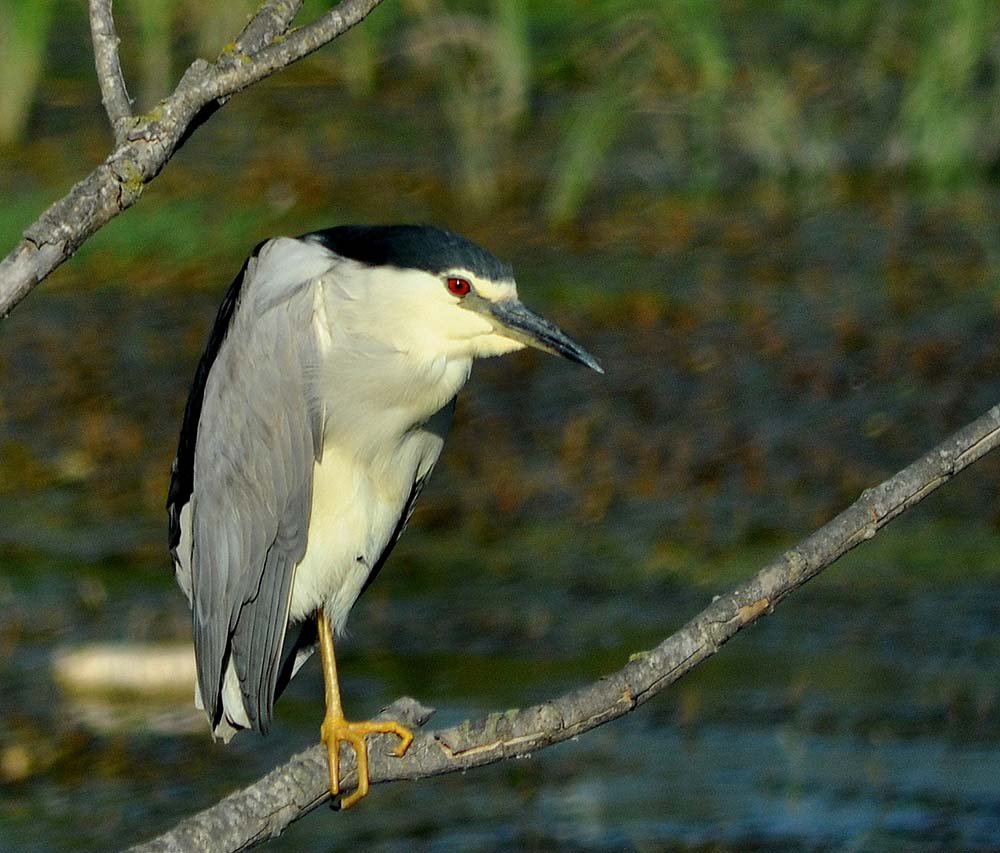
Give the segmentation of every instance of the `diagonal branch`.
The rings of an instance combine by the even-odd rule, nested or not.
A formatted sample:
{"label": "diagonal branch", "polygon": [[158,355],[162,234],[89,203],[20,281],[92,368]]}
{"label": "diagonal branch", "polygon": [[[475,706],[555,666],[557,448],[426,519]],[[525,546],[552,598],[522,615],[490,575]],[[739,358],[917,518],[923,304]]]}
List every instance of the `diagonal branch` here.
{"label": "diagonal branch", "polygon": [[248,23],[235,42],[236,53],[253,55],[285,33],[302,5],[303,0],[267,0]]}
{"label": "diagonal branch", "polygon": [[116,32],[112,9],[112,0],[90,0],[89,9],[91,30],[94,48],[96,71],[103,103],[109,119],[116,142],[123,141],[131,115],[131,100],[128,95],[124,80],[119,58],[118,50],[120,42]]}
{"label": "diagonal branch", "polygon": [[[7,316],[36,285],[77,250],[82,243],[117,214],[136,203],[148,181],[152,181],[191,132],[228,97],[313,52],[362,21],[381,0],[346,0],[309,24],[282,35],[298,8],[292,0],[268,0],[240,36],[244,47],[235,44],[213,64],[199,58],[186,71],[175,91],[148,114],[129,119],[127,113],[111,113],[121,106],[109,106],[109,115],[122,117],[130,127],[108,158],[49,208],[25,232],[24,238],[0,263],[0,320]],[[94,28],[99,70],[102,56],[116,56],[117,39],[110,21],[110,0],[91,0],[91,6],[104,16],[102,26]],[[116,84],[110,88],[120,96],[125,90]]]}
{"label": "diagonal branch", "polygon": [[218,97],[234,93],[308,55],[349,29],[361,20],[378,4],[379,0],[346,0],[310,24],[290,31],[284,38],[274,41],[248,57],[241,63],[219,71],[216,82],[223,90]]}
{"label": "diagonal branch", "polygon": [[[447,729],[419,733],[404,758],[391,757],[385,737],[373,741],[370,758],[371,782],[410,780],[467,769],[530,753],[580,734],[630,712],[715,653],[742,628],[771,612],[776,604],[852,548],[876,535],[878,530],[1000,444],[1000,406],[996,406],[894,476],[868,491],[846,510],[730,592],[718,598],[682,628],[651,651],[635,656],[618,672],[548,702],[530,708],[499,713]],[[133,850],[156,851],[197,849],[240,850],[280,834],[285,827],[329,798],[325,748],[319,744],[298,754],[254,784],[177,825],[174,829]],[[420,718],[403,700],[392,708],[411,723]],[[346,788],[354,783],[344,774]]]}

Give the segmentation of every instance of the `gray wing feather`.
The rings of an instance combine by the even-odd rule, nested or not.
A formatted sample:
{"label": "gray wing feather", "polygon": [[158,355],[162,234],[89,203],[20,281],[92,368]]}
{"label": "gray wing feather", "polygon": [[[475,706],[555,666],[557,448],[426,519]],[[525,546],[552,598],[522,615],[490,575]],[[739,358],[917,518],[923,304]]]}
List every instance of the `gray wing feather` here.
{"label": "gray wing feather", "polygon": [[281,646],[287,622],[287,605],[295,565],[282,548],[272,547],[268,553],[261,576],[262,582],[257,595],[241,606],[232,637],[232,657],[244,697],[244,706],[252,726],[265,734],[270,725]]}
{"label": "gray wing feather", "polygon": [[257,299],[261,281],[248,282],[207,381],[195,452],[192,504],[192,586],[194,633],[200,690],[211,721],[216,722],[222,714],[220,689],[230,655],[235,665],[250,723],[263,731],[269,726],[294,570],[304,555],[310,514],[313,463],[320,450],[323,428],[317,424],[307,376],[314,374],[319,355],[313,334],[313,286],[286,287],[281,298]]}

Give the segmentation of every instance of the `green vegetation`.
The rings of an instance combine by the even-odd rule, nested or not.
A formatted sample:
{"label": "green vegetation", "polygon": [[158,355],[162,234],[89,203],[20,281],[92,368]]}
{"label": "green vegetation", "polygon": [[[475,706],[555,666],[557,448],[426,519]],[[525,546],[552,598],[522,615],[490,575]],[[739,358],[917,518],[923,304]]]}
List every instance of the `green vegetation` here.
{"label": "green vegetation", "polygon": [[[1000,156],[1000,71],[994,47],[1000,8],[993,0],[930,4],[860,0],[831,4],[816,0],[722,6],[709,0],[649,2],[610,0],[596,3],[452,2],[386,3],[338,46],[311,60],[355,96],[384,100],[403,84],[432,106],[452,145],[451,179],[472,204],[487,210],[505,198],[522,165],[520,149],[529,126],[540,121],[559,130],[545,169],[544,208],[551,223],[576,220],[583,206],[629,185],[648,183],[682,191],[717,192],[754,176],[825,183],[834,175],[905,173],[933,187],[954,186],[995,167]],[[195,53],[210,56],[224,48],[254,5],[245,0],[183,10],[176,3],[131,1],[118,4],[125,70],[140,108],[156,102]],[[28,109],[47,79],[39,73],[54,9],[52,1],[3,0],[10,8],[0,29],[0,66],[5,97],[0,115],[0,140],[13,141],[25,133]],[[47,74],[85,77],[90,71],[84,51],[61,58],[50,44]],[[325,4],[307,2],[304,16],[317,14]]]}
{"label": "green vegetation", "polygon": [[25,132],[31,105],[41,77],[47,42],[55,8],[54,0],[3,0],[0,4],[0,89],[3,93],[0,103],[0,145],[15,141]]}

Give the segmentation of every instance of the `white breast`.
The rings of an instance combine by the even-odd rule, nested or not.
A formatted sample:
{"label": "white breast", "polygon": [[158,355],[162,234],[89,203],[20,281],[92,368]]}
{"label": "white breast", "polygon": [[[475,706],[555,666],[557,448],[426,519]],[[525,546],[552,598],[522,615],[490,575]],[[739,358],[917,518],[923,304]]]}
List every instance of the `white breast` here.
{"label": "white breast", "polygon": [[425,477],[438,459],[451,417],[451,402],[469,376],[471,358],[423,357],[395,348],[392,344],[359,331],[372,310],[366,301],[371,288],[363,286],[369,271],[345,261],[314,283],[314,329],[318,361],[311,377],[311,403],[323,418],[323,455],[313,468],[313,492],[306,553],[296,570],[291,593],[290,620],[299,621],[323,607],[335,631],[342,632],[347,615],[397,527],[416,480]]}
{"label": "white breast", "polygon": [[327,446],[321,462],[314,466],[313,498],[306,554],[297,568],[292,589],[290,615],[292,621],[299,621],[323,606],[336,632],[342,632],[349,612],[360,593],[366,579],[388,543],[404,510],[415,480],[427,474],[439,456],[443,443],[441,435],[419,429],[404,437],[391,459],[362,460],[352,452],[333,446]]}

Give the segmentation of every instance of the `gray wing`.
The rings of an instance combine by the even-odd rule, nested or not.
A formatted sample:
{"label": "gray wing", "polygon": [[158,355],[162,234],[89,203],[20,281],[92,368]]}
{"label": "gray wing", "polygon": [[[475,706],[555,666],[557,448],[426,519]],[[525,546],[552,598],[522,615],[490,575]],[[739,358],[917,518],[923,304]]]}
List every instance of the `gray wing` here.
{"label": "gray wing", "polygon": [[264,246],[258,263],[247,271],[242,294],[206,382],[194,456],[191,531],[191,595],[199,685],[206,711],[214,726],[223,714],[220,692],[227,665],[231,659],[240,683],[245,709],[251,725],[263,732],[269,727],[294,571],[305,552],[311,505],[313,463],[322,450],[322,416],[310,394],[309,381],[319,358],[313,320],[314,285],[308,277],[297,283],[290,279],[299,242],[281,239]]}

